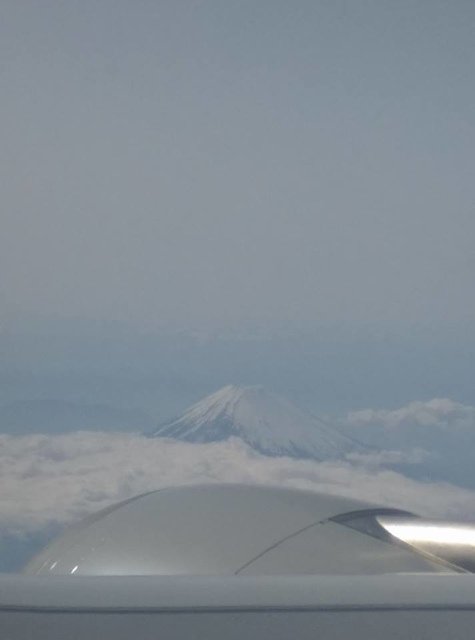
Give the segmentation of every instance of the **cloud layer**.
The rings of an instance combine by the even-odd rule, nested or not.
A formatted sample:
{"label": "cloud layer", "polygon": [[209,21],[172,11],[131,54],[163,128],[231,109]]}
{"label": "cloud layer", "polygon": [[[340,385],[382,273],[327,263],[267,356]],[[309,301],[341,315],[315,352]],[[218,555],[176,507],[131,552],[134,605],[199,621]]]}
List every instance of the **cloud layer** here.
{"label": "cloud layer", "polygon": [[346,421],[348,425],[358,427],[371,426],[382,427],[386,429],[394,429],[405,426],[415,426],[430,427],[455,430],[472,429],[475,433],[475,407],[459,403],[447,398],[435,398],[428,401],[416,401],[395,410],[379,409],[368,409],[350,412],[347,417]]}
{"label": "cloud layer", "polygon": [[115,502],[139,493],[165,486],[193,483],[234,482],[276,484],[343,495],[410,509],[421,514],[468,519],[475,519],[475,493],[446,483],[424,483],[409,479],[372,461],[359,460],[321,463],[283,458],[269,458],[255,453],[238,440],[215,444],[197,445],[162,439],[149,439],[140,435],[104,432],[78,432],[66,435],[0,436],[0,478],[1,486],[0,513],[3,534],[40,531],[50,525],[67,523]]}

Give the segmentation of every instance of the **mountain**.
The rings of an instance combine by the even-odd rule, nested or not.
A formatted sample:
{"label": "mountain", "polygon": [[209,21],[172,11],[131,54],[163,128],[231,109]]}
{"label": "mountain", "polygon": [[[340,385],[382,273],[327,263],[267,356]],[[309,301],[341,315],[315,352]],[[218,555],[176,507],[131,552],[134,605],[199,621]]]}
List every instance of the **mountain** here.
{"label": "mountain", "polygon": [[353,451],[361,451],[366,448],[307,412],[300,409],[284,398],[266,390],[261,387],[240,387],[231,385],[223,388],[193,405],[180,417],[159,427],[151,436],[173,438],[190,442],[202,443],[222,441],[232,437],[240,438],[251,447],[261,453],[273,456],[290,456],[298,458],[309,458],[319,460],[340,458]]}

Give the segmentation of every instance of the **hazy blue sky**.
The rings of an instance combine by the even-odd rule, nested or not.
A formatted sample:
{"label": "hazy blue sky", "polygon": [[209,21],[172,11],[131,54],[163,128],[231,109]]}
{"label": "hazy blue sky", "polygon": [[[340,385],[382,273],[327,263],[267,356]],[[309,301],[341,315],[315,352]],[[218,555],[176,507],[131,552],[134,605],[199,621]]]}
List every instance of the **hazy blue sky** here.
{"label": "hazy blue sky", "polygon": [[475,4],[472,0],[248,1],[105,1],[31,2],[14,0],[0,3],[1,240],[0,240],[2,322],[12,327],[18,319],[55,316],[119,320],[146,329],[175,326],[198,328],[261,326],[317,329],[321,326],[361,326],[409,332],[414,326],[450,330],[473,327],[475,312],[474,280],[475,50]]}

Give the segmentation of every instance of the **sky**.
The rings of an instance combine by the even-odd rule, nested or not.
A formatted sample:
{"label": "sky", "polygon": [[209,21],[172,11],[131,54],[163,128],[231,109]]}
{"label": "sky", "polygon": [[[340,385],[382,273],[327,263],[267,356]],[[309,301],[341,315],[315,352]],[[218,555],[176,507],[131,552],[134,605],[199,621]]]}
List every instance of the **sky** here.
{"label": "sky", "polygon": [[1,234],[0,239],[0,326],[11,330],[20,323],[83,321],[124,324],[133,332],[178,328],[199,331],[321,331],[336,327],[343,334],[359,329],[379,334],[433,331],[445,341],[455,334],[473,342],[474,316],[475,231],[473,169],[475,157],[474,4],[470,0],[326,1],[239,0],[230,4],[211,0],[63,2],[21,0],[0,6],[0,129]]}

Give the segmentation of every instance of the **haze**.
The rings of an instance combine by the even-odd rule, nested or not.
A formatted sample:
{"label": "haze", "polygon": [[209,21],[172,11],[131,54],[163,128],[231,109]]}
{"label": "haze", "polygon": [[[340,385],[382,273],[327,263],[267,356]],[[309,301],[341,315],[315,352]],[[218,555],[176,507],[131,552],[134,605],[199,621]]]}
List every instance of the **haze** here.
{"label": "haze", "polygon": [[0,238],[3,327],[12,328],[18,323],[78,318],[125,323],[134,330],[173,327],[203,330],[255,328],[318,331],[326,327],[402,333],[430,330],[446,337],[460,331],[468,340],[473,328],[475,301],[473,291],[475,219],[473,187],[475,86],[473,82],[475,7],[470,1],[347,1],[129,2],[3,2],[0,25],[2,233]]}

